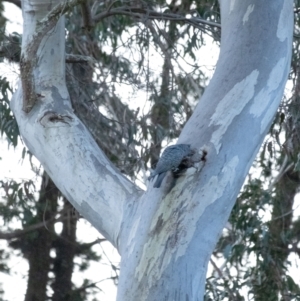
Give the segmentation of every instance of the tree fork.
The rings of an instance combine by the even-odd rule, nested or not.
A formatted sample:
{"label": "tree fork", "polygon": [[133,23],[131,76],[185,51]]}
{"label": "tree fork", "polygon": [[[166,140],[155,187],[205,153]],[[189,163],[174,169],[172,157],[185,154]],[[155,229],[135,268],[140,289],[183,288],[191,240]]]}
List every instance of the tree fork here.
{"label": "tree fork", "polygon": [[[150,188],[144,193],[128,180],[113,166],[99,149],[87,130],[72,110],[64,76],[64,30],[63,17],[58,23],[57,30],[50,33],[45,42],[49,47],[40,47],[37,56],[44,65],[39,69],[38,87],[43,89],[43,98],[28,115],[20,108],[21,88],[13,95],[12,107],[22,136],[30,150],[40,161],[59,189],[82,215],[88,219],[118,250],[122,257],[117,300],[126,301],[203,300],[207,264],[254,158],[268,130],[281,99],[290,66],[293,25],[293,0],[267,2],[258,0],[233,1],[221,0],[222,24],[222,40],[220,56],[214,76],[191,117],[180,135],[178,142],[192,145],[199,150],[205,145],[208,152],[207,163],[200,173],[189,169],[168,194],[164,193],[164,183],[159,190]],[[72,116],[72,121],[65,123],[60,121],[41,124],[37,122],[44,113],[51,110],[59,116]],[[24,28],[25,37],[31,34]]]}

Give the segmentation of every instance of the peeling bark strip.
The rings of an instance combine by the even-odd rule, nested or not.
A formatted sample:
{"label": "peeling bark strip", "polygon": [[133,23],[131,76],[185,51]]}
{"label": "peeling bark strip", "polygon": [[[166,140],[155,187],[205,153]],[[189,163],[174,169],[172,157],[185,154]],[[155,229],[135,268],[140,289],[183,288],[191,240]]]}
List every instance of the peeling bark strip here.
{"label": "peeling bark strip", "polygon": [[20,66],[21,76],[21,80],[23,91],[23,111],[27,113],[29,113],[33,107],[36,101],[36,96],[34,84],[34,79],[32,71],[33,71],[33,64],[31,61],[24,59],[24,56],[21,57]]}
{"label": "peeling bark strip", "polygon": [[57,21],[55,20],[50,20],[41,30],[36,32],[36,33],[32,38],[25,49],[25,52],[22,48],[22,53],[20,65],[21,79],[22,86],[23,92],[23,112],[29,113],[35,104],[37,100],[38,96],[35,87],[34,69],[35,69],[37,63],[36,56],[38,50],[43,39],[52,28],[56,25]]}

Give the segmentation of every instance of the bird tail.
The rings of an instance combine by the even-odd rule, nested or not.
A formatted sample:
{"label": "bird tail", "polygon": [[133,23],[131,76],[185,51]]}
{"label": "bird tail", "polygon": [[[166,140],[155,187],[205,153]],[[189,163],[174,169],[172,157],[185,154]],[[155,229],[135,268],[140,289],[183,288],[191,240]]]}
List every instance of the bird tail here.
{"label": "bird tail", "polygon": [[160,188],[161,184],[163,180],[166,175],[166,172],[159,174],[158,175],[158,176],[153,186],[155,188]]}

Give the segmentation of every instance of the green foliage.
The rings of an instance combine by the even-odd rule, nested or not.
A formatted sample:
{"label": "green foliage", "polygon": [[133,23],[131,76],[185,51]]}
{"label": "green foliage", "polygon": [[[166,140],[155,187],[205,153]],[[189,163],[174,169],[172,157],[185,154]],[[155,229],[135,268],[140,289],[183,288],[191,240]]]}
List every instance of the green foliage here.
{"label": "green foliage", "polygon": [[[4,10],[3,6],[3,2],[1,0],[0,5],[0,27],[2,30],[5,29],[7,19],[6,21],[6,19],[3,15],[3,10]],[[0,43],[1,41],[1,33],[0,35]]]}
{"label": "green foliage", "polygon": [[32,224],[33,222],[33,217],[35,212],[34,193],[36,189],[34,182],[30,180],[28,181],[17,182],[13,180],[0,180],[0,190],[5,193],[0,204],[0,215],[4,223],[5,224],[9,224],[15,218],[19,219],[21,216],[22,223],[23,225]]}
{"label": "green foliage", "polygon": [[0,97],[0,133],[2,137],[4,133],[5,134],[8,140],[9,145],[16,147],[18,142],[19,132],[18,126],[14,117],[10,109],[9,104],[11,93],[12,91],[10,87],[9,83],[6,78],[4,78],[0,77],[0,90],[1,88]]}

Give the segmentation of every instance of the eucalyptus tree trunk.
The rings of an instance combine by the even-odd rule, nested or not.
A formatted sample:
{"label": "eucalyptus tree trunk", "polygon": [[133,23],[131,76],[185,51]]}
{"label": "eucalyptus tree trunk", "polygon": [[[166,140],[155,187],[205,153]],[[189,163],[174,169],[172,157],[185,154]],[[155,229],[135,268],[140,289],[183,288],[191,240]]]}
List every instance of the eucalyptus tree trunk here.
{"label": "eucalyptus tree trunk", "polygon": [[24,29],[22,51],[22,84],[13,96],[12,107],[20,128],[21,134],[30,151],[38,158],[56,185],[77,210],[99,230],[118,250],[122,257],[117,301],[203,300],[206,274],[209,259],[253,160],[267,132],[281,100],[290,66],[293,26],[293,1],[221,0],[222,32],[220,56],[215,73],[203,96],[179,138],[179,143],[189,143],[198,150],[205,149],[207,153],[207,160],[201,170],[191,169],[177,181],[176,186],[169,192],[169,187],[172,175],[168,175],[159,189],[152,187],[152,182],[145,193],[123,176],[108,160],[98,147],[81,121],[73,114],[65,81],[64,17],[60,17],[55,25],[46,22],[49,30],[45,36],[41,30],[41,25],[38,21],[43,19],[58,1],[23,0]]}

